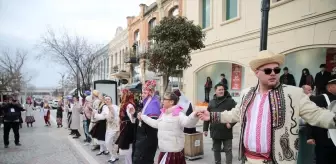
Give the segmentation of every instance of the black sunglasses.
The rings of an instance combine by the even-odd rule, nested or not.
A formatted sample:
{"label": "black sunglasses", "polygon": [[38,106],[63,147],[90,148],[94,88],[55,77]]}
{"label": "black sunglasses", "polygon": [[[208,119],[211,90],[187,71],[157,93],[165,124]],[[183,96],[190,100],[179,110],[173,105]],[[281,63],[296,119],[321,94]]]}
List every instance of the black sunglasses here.
{"label": "black sunglasses", "polygon": [[281,68],[277,67],[275,68],[271,69],[273,68],[266,68],[262,70],[260,71],[263,71],[266,75],[270,75],[273,71],[275,74],[279,74],[281,72]]}

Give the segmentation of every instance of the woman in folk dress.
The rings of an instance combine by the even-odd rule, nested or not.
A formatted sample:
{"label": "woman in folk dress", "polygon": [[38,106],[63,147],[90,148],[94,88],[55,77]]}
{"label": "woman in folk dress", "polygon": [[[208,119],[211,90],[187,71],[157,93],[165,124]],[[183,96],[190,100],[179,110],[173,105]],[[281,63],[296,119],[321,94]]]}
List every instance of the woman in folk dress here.
{"label": "woman in folk dress", "polygon": [[119,136],[119,111],[119,107],[117,106],[112,104],[112,98],[108,96],[106,97],[105,98],[105,102],[109,109],[109,113],[107,119],[107,126],[105,140],[106,146],[110,153],[111,153],[111,157],[108,161],[109,163],[113,163],[120,159],[118,158],[117,154],[118,150],[118,145],[115,144],[116,141]]}
{"label": "woman in folk dress", "polygon": [[43,109],[44,116],[44,120],[46,125],[44,126],[51,126],[50,119],[50,112],[51,106],[50,108],[49,104],[45,103]]}
{"label": "woman in folk dress", "polygon": [[109,114],[109,109],[107,105],[106,105],[104,101],[104,98],[100,93],[99,98],[101,101],[98,107],[98,111],[94,110],[92,114],[94,119],[96,120],[96,124],[94,126],[91,130],[90,133],[92,136],[92,138],[96,138],[98,141],[99,146],[100,144],[100,151],[95,155],[99,156],[103,154],[108,156],[109,152],[106,147],[105,141],[107,124],[107,118]]}
{"label": "woman in folk dress", "polygon": [[63,115],[63,111],[62,100],[60,100],[59,102],[58,100],[58,105],[56,115],[56,120],[58,128],[59,128],[63,127],[62,122]]}
{"label": "woman in folk dress", "polygon": [[135,119],[130,112],[131,111],[135,111],[134,95],[129,90],[125,89],[123,90],[122,91],[122,100],[120,109],[119,113],[120,127],[120,134],[116,142],[117,145],[118,143],[119,148],[120,152],[119,150],[120,155],[124,155],[125,159],[125,164],[131,164],[133,163],[132,159],[132,155],[133,151],[132,148],[133,142],[135,138],[135,127],[136,127],[135,123]]}
{"label": "woman in folk dress", "polygon": [[29,96],[26,100],[25,108],[26,112],[25,122],[27,123],[27,127],[29,127],[29,124],[32,128],[34,122],[35,122],[34,114],[33,112],[35,109],[34,105],[31,98]]}
{"label": "woman in folk dress", "polygon": [[[183,131],[185,127],[190,128],[195,127],[199,119],[196,115],[196,111],[187,116],[183,112],[183,108],[177,105],[179,100],[178,96],[173,93],[166,93],[163,98],[163,109],[161,109],[162,113],[158,120],[153,119],[145,115],[138,113],[138,117],[141,117],[142,121],[143,121],[150,126],[158,129],[158,140],[160,153],[159,156],[159,161],[158,159],[159,164],[186,164],[184,153],[184,144],[185,140]],[[134,111],[131,112],[134,113]]]}

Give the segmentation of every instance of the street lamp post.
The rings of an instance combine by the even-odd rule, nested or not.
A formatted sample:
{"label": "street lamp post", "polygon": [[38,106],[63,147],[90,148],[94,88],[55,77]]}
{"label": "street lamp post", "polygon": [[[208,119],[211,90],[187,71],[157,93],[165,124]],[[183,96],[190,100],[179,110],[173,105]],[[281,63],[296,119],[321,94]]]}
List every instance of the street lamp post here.
{"label": "street lamp post", "polygon": [[64,84],[64,80],[65,74],[63,73],[58,73],[60,74],[62,79],[61,78],[62,82],[61,80],[62,94],[62,100],[60,100],[64,103],[62,104],[65,104],[64,100],[65,101],[64,97],[65,95]]}
{"label": "street lamp post", "polygon": [[261,23],[260,40],[260,51],[265,50],[267,50],[267,46],[268,32],[268,22],[269,16],[270,4],[270,0],[262,0],[261,12],[262,14]]}

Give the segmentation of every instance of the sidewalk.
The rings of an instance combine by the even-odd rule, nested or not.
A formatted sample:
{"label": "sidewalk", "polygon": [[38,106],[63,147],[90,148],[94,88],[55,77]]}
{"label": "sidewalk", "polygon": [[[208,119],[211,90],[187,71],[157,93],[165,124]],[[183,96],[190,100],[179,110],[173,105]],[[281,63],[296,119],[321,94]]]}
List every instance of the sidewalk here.
{"label": "sidewalk", "polygon": [[[85,146],[83,145],[84,135],[83,128],[80,129],[81,136],[80,139],[72,139],[72,137],[68,137],[68,131],[63,128],[61,130],[66,132],[64,137],[67,137],[71,143],[75,144],[77,149],[81,150],[80,152],[85,153],[83,154],[91,155],[91,160],[93,163],[93,160],[98,163],[106,163],[106,161],[110,158],[109,154],[108,156],[103,155],[101,156],[96,156],[97,151],[93,152],[91,151],[89,146]],[[205,158],[192,161],[187,160],[187,164],[209,164],[214,163],[212,147],[212,142],[211,138],[207,137],[204,137],[204,157]],[[233,164],[241,164],[238,160],[237,153],[238,155],[239,135],[239,124],[238,124],[234,126],[233,143]],[[202,126],[203,122],[201,120],[197,125],[197,129],[198,131],[202,131]],[[55,120],[56,113],[53,109],[52,114],[52,120]],[[222,153],[222,163],[225,163],[225,153]],[[63,120],[64,124],[63,124],[65,127],[66,123],[66,115],[64,114]],[[123,164],[123,157],[120,157],[120,159],[117,163]],[[155,160],[157,160],[157,158],[159,151],[157,151],[157,154]],[[81,128],[82,126],[82,121],[81,123]]]}
{"label": "sidewalk", "polygon": [[89,164],[81,154],[75,149],[70,142],[67,137],[67,132],[63,129],[57,129],[53,123],[51,127],[45,127],[43,117],[39,112],[35,112],[35,116],[36,122],[34,123],[34,127],[27,128],[25,122],[22,129],[20,129],[20,141],[23,146],[15,146],[14,141],[13,133],[12,129],[9,136],[10,140],[9,148],[5,149],[3,142],[3,128],[0,128],[0,164]]}

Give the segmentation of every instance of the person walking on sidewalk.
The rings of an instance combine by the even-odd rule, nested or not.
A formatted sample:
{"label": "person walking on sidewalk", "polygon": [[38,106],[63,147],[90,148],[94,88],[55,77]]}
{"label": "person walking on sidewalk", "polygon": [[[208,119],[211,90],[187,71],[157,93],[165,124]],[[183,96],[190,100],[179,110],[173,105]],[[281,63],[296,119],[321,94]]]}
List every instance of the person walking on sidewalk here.
{"label": "person walking on sidewalk", "polygon": [[81,136],[79,132],[80,124],[80,116],[82,109],[82,107],[79,101],[79,97],[76,95],[77,96],[73,96],[73,101],[74,103],[72,109],[72,122],[70,127],[73,133],[73,135],[76,135],[73,138],[77,139],[78,138]]}
{"label": "person walking on sidewalk", "polygon": [[59,128],[63,127],[62,122],[63,114],[63,110],[62,101],[58,101],[58,105],[56,115],[56,120],[58,128]]}
{"label": "person walking on sidewalk", "polygon": [[[212,138],[213,142],[213,147],[215,162],[215,164],[221,164],[221,153],[222,145],[224,145],[223,149],[225,153],[226,157],[226,164],[232,164],[232,144],[233,134],[232,130],[233,126],[237,123],[209,123],[209,121],[205,121],[203,125],[203,129],[205,137],[206,136],[208,136],[209,124],[210,124],[210,136]],[[236,106],[236,103],[232,98],[229,92],[224,90],[224,85],[220,83],[216,85],[215,86],[215,94],[214,99],[212,99],[209,103],[208,107],[208,111],[213,112],[222,112],[226,110],[230,111],[230,110]]]}
{"label": "person walking on sidewalk", "polygon": [[5,104],[1,107],[0,112],[4,116],[3,121],[4,119],[3,137],[5,148],[8,148],[9,142],[9,137],[10,129],[13,129],[15,141],[15,145],[17,146],[21,146],[20,141],[19,127],[20,121],[20,115],[23,110],[24,112],[24,110],[21,105],[15,104],[14,101],[15,101],[13,97],[9,98],[9,102]]}
{"label": "person walking on sidewalk", "polygon": [[25,108],[26,112],[25,111],[26,118],[25,116],[25,121],[27,125],[28,128],[30,124],[31,128],[32,127],[34,122],[35,122],[34,114],[33,110],[34,112],[35,108],[33,104],[32,100],[29,96],[26,100]]}

